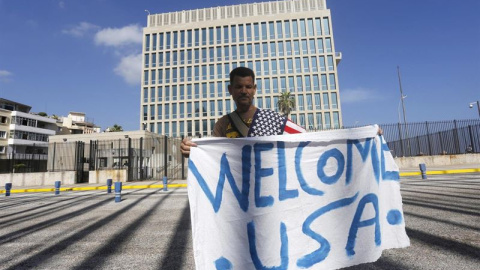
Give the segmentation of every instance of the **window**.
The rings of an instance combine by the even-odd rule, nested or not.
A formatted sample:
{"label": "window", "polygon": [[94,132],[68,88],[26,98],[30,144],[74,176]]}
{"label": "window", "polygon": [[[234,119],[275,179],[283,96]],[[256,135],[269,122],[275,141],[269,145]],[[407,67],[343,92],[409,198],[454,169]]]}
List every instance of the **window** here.
{"label": "window", "polygon": [[313,90],[311,88],[311,84],[310,75],[306,75],[305,78],[305,87],[306,91],[309,91]]}
{"label": "window", "polygon": [[323,109],[330,109],[329,100],[328,94],[327,93],[323,93]]}
{"label": "window", "polygon": [[269,33],[270,39],[274,39],[275,37],[275,27],[274,22],[269,22]]}
{"label": "window", "polygon": [[302,94],[300,94],[300,96],[299,94],[297,98],[298,104],[298,108],[300,111],[304,110],[304,99]]}
{"label": "window", "polygon": [[150,100],[151,102],[155,102],[155,87],[151,87],[150,90]]}
{"label": "window", "polygon": [[266,105],[265,103],[265,105],[267,109],[271,109],[271,97],[266,97],[265,100]]}
{"label": "window", "polygon": [[186,43],[185,36],[185,32],[183,29],[180,33],[180,47],[183,48],[184,48],[186,44],[184,43]]}
{"label": "window", "polygon": [[290,28],[290,21],[284,21],[285,27],[285,38],[289,38],[291,37]]}
{"label": "window", "polygon": [[306,26],[305,21],[304,19],[300,19],[300,32],[302,37],[306,37]]}
{"label": "window", "polygon": [[325,128],[327,129],[331,129],[331,123],[330,114],[329,112],[325,112],[324,114],[324,118]]}
{"label": "window", "polygon": [[214,36],[214,29],[215,28],[211,27],[209,29],[209,45],[213,45],[215,43]]}
{"label": "window", "polygon": [[260,34],[259,25],[260,24],[256,23],[254,25],[254,31],[255,39],[257,42],[260,38]]}
{"label": "window", "polygon": [[338,109],[337,97],[337,93],[331,93],[332,107],[332,109]]}
{"label": "window", "polygon": [[320,90],[320,84],[319,77],[316,73],[314,76],[313,74],[313,90],[316,91]]}
{"label": "window", "polygon": [[252,29],[251,24],[247,24],[246,27],[247,42],[248,41],[252,41],[252,37],[253,37],[252,33]]}
{"label": "window", "polygon": [[0,131],[0,139],[5,139],[6,137],[7,132],[5,131]]}
{"label": "window", "polygon": [[322,90],[327,90],[327,78],[325,74],[322,74],[321,77]]}
{"label": "window", "polygon": [[324,34],[326,35],[330,35],[329,22],[328,18],[323,18],[323,26]]}
{"label": "window", "polygon": [[318,110],[322,109],[321,108],[320,94],[316,93],[318,94],[314,94],[315,102],[315,108]]}
{"label": "window", "polygon": [[306,116],[308,116],[308,129],[312,130],[313,128],[314,130],[314,118],[313,113],[310,113]]}
{"label": "window", "polygon": [[293,20],[292,23],[293,38],[294,37],[298,37],[298,24],[297,20]]}
{"label": "window", "polygon": [[301,59],[299,58],[295,58],[295,66],[296,70],[295,71],[296,73],[300,73],[302,72],[301,65]]}
{"label": "window", "polygon": [[328,65],[328,69],[329,71],[333,71],[334,69],[333,58],[334,57],[330,55],[328,56],[327,57]]}
{"label": "window", "polygon": [[278,44],[278,56],[284,56],[284,43],[283,41],[279,41]]}
{"label": "window", "polygon": [[308,54],[308,51],[307,40],[303,40],[301,41],[302,47],[302,53],[304,54]]}
{"label": "window", "polygon": [[311,19],[311,18],[307,20],[308,31],[308,35],[311,36],[315,35],[314,34],[313,19]]}
{"label": "window", "polygon": [[261,23],[262,35],[262,40],[266,40],[267,38],[267,26],[265,22],[263,22]]}
{"label": "window", "polygon": [[[307,94],[306,96],[307,104],[307,110],[313,110],[313,103],[312,96],[311,94]],[[313,122],[312,120],[312,124],[313,126]],[[312,116],[313,118],[313,115]]]}
{"label": "window", "polygon": [[329,89],[331,90],[335,90],[336,88],[335,75],[333,74],[329,74]]}
{"label": "window", "polygon": [[239,25],[239,40],[240,42],[244,41],[244,25]]}
{"label": "window", "polygon": [[3,124],[7,124],[8,118],[5,116],[1,116],[0,119],[0,123]]}
{"label": "window", "polygon": [[145,37],[145,42],[146,46],[145,44],[146,48],[145,47],[146,51],[149,51],[150,47],[150,36],[148,33]]}
{"label": "window", "polygon": [[330,38],[326,38],[325,41],[326,52],[332,52],[331,38],[330,40]]}
{"label": "window", "polygon": [[147,68],[149,67],[149,54],[147,54],[149,53],[145,54],[144,59],[144,67]]}
{"label": "window", "polygon": [[315,22],[316,34],[318,35],[322,35],[322,31],[321,26],[320,18],[315,18]]}
{"label": "window", "polygon": [[277,21],[276,23],[277,27],[277,38],[283,38],[282,23],[281,21]]}
{"label": "window", "polygon": [[315,56],[313,57],[311,57],[311,68],[312,72],[318,72],[317,59]]}
{"label": "window", "polygon": [[320,71],[326,71],[325,62],[325,58],[324,56],[320,56],[319,58],[320,64]]}
{"label": "window", "polygon": [[286,54],[287,56],[291,56],[292,54],[292,42],[290,41],[286,41]]}
{"label": "window", "polygon": [[224,26],[223,29],[224,31],[223,32],[224,42],[227,43],[229,42],[229,31],[228,26]]}
{"label": "window", "polygon": [[163,50],[164,48],[164,33],[160,33],[159,36],[159,46],[160,50]]}
{"label": "window", "polygon": [[323,40],[324,39],[319,38],[321,39],[317,39],[317,49],[318,53],[324,53]]}

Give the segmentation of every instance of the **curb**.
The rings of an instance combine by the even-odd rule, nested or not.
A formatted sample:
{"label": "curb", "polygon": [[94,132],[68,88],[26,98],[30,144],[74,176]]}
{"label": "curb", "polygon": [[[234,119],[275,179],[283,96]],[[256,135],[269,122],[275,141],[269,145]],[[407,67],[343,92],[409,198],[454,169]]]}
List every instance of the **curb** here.
{"label": "curb", "polygon": [[[463,169],[449,170],[427,171],[426,174],[429,175],[453,174],[470,173],[480,172],[480,168],[476,168],[472,169]],[[103,190],[107,190],[107,186],[97,186],[95,187],[82,187],[64,188],[60,188],[60,191],[80,191]],[[42,188],[40,189],[12,189],[10,193],[17,193],[40,192],[54,192],[56,188]],[[164,185],[161,184],[157,185],[127,185],[122,187],[122,189],[147,189],[152,188],[163,189]],[[188,184],[168,184],[166,188],[186,188]],[[421,172],[404,172],[398,174],[401,176],[414,176],[421,175]],[[6,190],[0,190],[0,194],[4,194]]]}
{"label": "curb", "polygon": [[[480,172],[480,168],[476,168],[472,169],[465,169],[447,170],[427,171],[426,174],[429,175],[451,174],[469,173]],[[399,176],[412,176],[421,175],[421,172],[404,172],[399,174],[401,175]]]}
{"label": "curb", "polygon": [[[107,186],[97,186],[95,187],[82,187],[64,188],[60,188],[60,191],[80,191],[103,190],[107,190]],[[56,188],[43,188],[39,189],[13,189],[9,192],[13,193],[17,193],[38,192],[54,192]],[[154,188],[163,189],[164,185],[129,185],[131,186],[126,185],[128,186],[123,186],[122,189],[143,189]],[[186,188],[188,184],[169,184],[168,183],[167,188]],[[1,194],[5,193],[5,190],[0,190],[0,194]]]}

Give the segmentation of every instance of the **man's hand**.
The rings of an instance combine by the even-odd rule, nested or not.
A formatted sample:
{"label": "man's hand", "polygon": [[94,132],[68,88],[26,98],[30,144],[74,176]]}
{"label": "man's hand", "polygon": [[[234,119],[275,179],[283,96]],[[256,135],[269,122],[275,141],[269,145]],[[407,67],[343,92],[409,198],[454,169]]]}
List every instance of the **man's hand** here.
{"label": "man's hand", "polygon": [[198,145],[194,143],[193,143],[191,139],[192,138],[184,138],[181,143],[181,145],[180,149],[182,153],[182,155],[186,158],[188,158],[190,154],[190,151],[191,147],[195,147]]}

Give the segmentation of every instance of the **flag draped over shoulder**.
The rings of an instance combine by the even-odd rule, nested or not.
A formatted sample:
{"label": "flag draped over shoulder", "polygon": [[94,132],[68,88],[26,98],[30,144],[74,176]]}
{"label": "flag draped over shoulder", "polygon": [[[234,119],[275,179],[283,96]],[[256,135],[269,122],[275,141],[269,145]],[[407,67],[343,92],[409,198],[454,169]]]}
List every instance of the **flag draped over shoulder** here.
{"label": "flag draped over shoulder", "polygon": [[289,135],[232,139],[220,138],[210,138],[194,140],[198,146],[192,149],[189,160],[188,189],[191,211],[194,255],[197,269],[335,269],[378,260],[383,249],[406,247],[410,243],[405,231],[398,169],[382,136],[377,136],[377,125],[361,128]]}

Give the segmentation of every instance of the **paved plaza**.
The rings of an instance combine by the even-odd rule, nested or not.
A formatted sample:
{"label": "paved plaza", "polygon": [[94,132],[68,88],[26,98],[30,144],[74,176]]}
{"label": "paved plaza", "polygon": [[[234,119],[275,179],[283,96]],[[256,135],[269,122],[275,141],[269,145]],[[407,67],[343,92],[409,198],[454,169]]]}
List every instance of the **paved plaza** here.
{"label": "paved plaza", "polygon": [[[105,190],[63,192],[58,196],[49,193],[15,193],[10,196],[0,195],[0,269],[194,269],[189,206],[186,187],[164,191],[157,189],[124,189],[121,203],[114,203],[114,194],[107,194]],[[355,269],[480,269],[480,173],[431,175],[428,180],[423,180],[418,176],[402,177],[402,192],[407,231],[412,245],[404,249],[386,250],[377,262],[347,268]]]}

